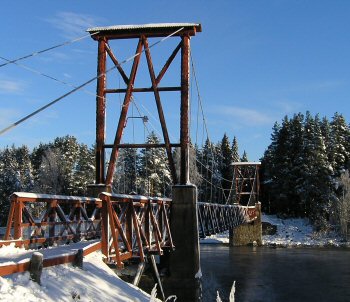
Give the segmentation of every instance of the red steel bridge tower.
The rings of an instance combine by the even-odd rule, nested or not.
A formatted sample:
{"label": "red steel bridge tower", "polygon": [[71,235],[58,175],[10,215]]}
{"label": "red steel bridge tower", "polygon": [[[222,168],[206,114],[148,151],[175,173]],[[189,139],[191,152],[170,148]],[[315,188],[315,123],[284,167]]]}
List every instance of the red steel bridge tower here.
{"label": "red steel bridge tower", "polygon": [[[163,24],[127,25],[91,28],[87,30],[98,43],[98,52],[96,114],[96,176],[95,185],[90,186],[95,195],[103,191],[111,190],[111,186],[120,148],[165,148],[173,182],[170,228],[176,250],[172,252],[168,260],[170,275],[168,283],[169,294],[176,293],[181,301],[181,295],[195,302],[196,291],[192,290],[196,287],[200,273],[197,204],[197,188],[189,182],[189,113],[190,40],[197,32],[201,32],[201,25],[193,23],[166,23]],[[160,144],[122,144],[121,141],[132,97],[135,93],[153,93],[156,104],[164,143]],[[161,92],[178,92],[180,96],[180,142],[171,142],[161,99]],[[106,143],[106,94],[121,94],[125,96],[120,112],[113,143]],[[132,58],[132,67],[129,75],[126,74],[122,66],[125,61],[119,62],[108,41],[130,39],[135,40],[137,44],[135,54]],[[158,73],[156,73],[151,54],[151,47],[170,38],[180,40]],[[162,80],[178,53],[180,53],[180,71],[178,84],[174,86],[161,86]],[[147,67],[151,82],[151,87],[134,87],[141,56],[146,55]],[[107,57],[114,63],[113,69],[117,69],[126,86],[124,89],[106,87],[108,72],[112,69],[107,69]],[[173,157],[173,150],[176,146],[180,148],[180,177],[177,176]],[[111,149],[111,153],[106,170],[106,149]],[[157,39],[156,43],[150,44],[153,38]]]}

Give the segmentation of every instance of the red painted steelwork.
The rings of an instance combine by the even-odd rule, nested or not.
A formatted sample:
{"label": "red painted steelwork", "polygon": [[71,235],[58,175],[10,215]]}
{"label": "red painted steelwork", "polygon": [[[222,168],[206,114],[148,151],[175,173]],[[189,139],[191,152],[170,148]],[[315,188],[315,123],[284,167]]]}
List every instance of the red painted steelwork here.
{"label": "red painted steelwork", "polygon": [[[34,247],[38,245],[51,245],[55,242],[63,242],[71,240],[78,241],[84,238],[88,239],[100,236],[100,225],[101,221],[100,217],[101,201],[97,198],[67,196],[27,193],[15,193],[11,195],[11,208],[4,239],[10,241],[15,242],[16,246],[29,246]],[[3,242],[0,244],[7,244]]]}
{"label": "red painted steelwork", "polygon": [[[96,184],[100,184],[111,185],[116,165],[121,141],[131,99],[133,93],[140,92],[153,92],[155,98],[159,119],[161,125],[164,142],[164,147],[167,154],[169,166],[174,184],[185,184],[189,183],[189,74],[189,69],[190,37],[201,31],[201,25],[194,23],[166,23],[162,24],[127,25],[104,27],[99,27],[88,29],[89,33],[94,33],[93,39],[99,41],[98,74],[106,70],[105,62],[107,54],[119,72],[127,88],[105,88],[105,75],[98,79],[97,92],[99,97],[103,96],[108,93],[125,93],[123,106],[120,112],[119,121],[117,128],[113,145],[104,143],[105,115],[105,106],[104,99],[97,98],[97,135],[96,139],[97,143],[96,159],[97,165]],[[180,179],[178,181],[173,156],[173,149],[175,144],[170,142],[160,95],[162,91],[181,91],[180,143],[181,148],[181,160]],[[176,38],[182,39],[177,45],[168,58],[158,74],[155,73],[150,51],[150,47],[154,45],[149,46],[148,39],[153,37]],[[134,39],[138,39],[138,44],[132,69],[129,77],[126,75],[117,58],[108,44],[108,40],[129,39]],[[165,87],[160,87],[159,85],[165,74],[181,49],[181,86]],[[140,59],[144,51],[146,55],[148,69],[151,79],[152,87],[146,87],[140,88],[134,87],[135,79]],[[105,177],[104,165],[105,161],[105,148],[109,148],[113,146]]]}
{"label": "red painted steelwork", "polygon": [[169,136],[167,128],[164,114],[160,96],[158,89],[158,85],[155,74],[148,42],[148,41],[144,36],[143,42],[146,52],[146,56],[151,80],[157,107],[159,118],[161,124],[163,136],[165,144],[165,147],[167,154],[172,177],[174,183],[177,183],[177,178],[175,166],[173,157],[171,147]]}
{"label": "red painted steelwork", "polygon": [[259,175],[259,169],[261,165],[260,162],[233,162],[234,171],[235,191],[235,201],[239,204],[246,205],[250,205],[254,204],[259,201],[260,184]]}
{"label": "red painted steelwork", "polygon": [[116,262],[118,267],[122,267],[124,261],[134,257],[138,258],[143,262],[147,253],[162,255],[164,249],[173,249],[174,247],[172,240],[169,223],[169,215],[171,200],[166,198],[155,198],[136,195],[125,195],[119,194],[101,193],[99,197],[102,201],[102,217],[108,217],[110,228],[105,227],[105,219],[102,225],[102,252],[108,262]]}
{"label": "red painted steelwork", "polygon": [[96,184],[101,184],[105,183],[105,152],[103,146],[105,142],[105,127],[106,105],[105,95],[106,81],[106,40],[102,38],[99,39],[98,52],[97,80],[96,117],[96,180]]}
{"label": "red painted steelwork", "polygon": [[181,94],[180,127],[180,136],[181,152],[180,150],[181,158],[180,181],[180,185],[185,185],[189,183],[189,104],[189,66],[190,44],[190,37],[185,35],[182,37],[181,58]]}
{"label": "red painted steelwork", "polygon": [[125,94],[124,100],[119,120],[114,142],[114,146],[112,150],[108,167],[106,179],[106,184],[111,185],[113,180],[113,176],[118,155],[119,149],[116,145],[120,144],[127,116],[128,110],[130,103],[132,94],[132,90],[135,81],[136,75],[140,60],[140,55],[136,55],[141,52],[142,48],[142,39],[140,38],[136,49],[136,53],[130,75],[126,93]]}

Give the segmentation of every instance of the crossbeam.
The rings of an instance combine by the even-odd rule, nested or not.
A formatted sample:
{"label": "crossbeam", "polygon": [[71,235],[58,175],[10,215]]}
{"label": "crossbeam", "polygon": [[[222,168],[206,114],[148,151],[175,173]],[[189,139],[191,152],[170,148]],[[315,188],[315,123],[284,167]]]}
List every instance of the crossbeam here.
{"label": "crossbeam", "polygon": [[[171,199],[165,198],[148,197],[139,195],[113,194],[104,192],[99,195],[102,201],[102,217],[104,217],[102,225],[102,252],[108,262],[115,261],[119,268],[123,267],[123,261],[133,258],[138,258],[141,262],[145,261],[146,254],[152,254],[163,255],[163,249],[174,250],[169,223],[169,218]],[[109,219],[109,224],[107,218]]]}
{"label": "crossbeam", "polygon": [[[189,72],[190,38],[202,30],[200,24],[192,23],[163,23],[161,24],[123,25],[90,28],[88,31],[94,40],[98,41],[98,60],[97,95],[96,102],[97,106],[96,123],[96,175],[95,184],[104,184],[108,186],[112,184],[126,121],[133,93],[145,92],[153,93],[160,123],[164,143],[163,147],[167,155],[170,172],[174,184],[185,185],[189,183]],[[180,91],[180,123],[179,127],[180,137],[180,148],[181,164],[179,178],[177,175],[173,156],[174,146],[170,141],[166,119],[160,93],[165,91]],[[105,143],[106,132],[106,94],[114,94],[119,93],[124,94],[124,100],[121,108],[113,145]],[[137,39],[137,45],[130,74],[126,74],[117,57],[110,46],[109,41],[119,39]],[[151,47],[172,37],[181,39],[166,60],[160,71],[156,73],[151,54]],[[182,86],[161,86],[161,81],[178,54],[180,54],[181,73],[178,77]],[[113,62],[127,88],[106,88],[106,64],[108,58]],[[141,55],[145,54],[152,87],[134,87]],[[105,151],[107,145],[111,150],[110,158],[106,166]],[[155,37],[162,37],[164,38],[150,45],[148,40]]]}

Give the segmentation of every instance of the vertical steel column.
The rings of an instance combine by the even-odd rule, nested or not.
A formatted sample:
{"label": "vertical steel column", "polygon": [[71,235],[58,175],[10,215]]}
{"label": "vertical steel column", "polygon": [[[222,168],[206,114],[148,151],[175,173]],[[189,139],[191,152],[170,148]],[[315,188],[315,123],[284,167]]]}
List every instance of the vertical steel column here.
{"label": "vertical steel column", "polygon": [[143,47],[142,38],[140,38],[138,42],[134,59],[132,67],[129,78],[129,81],[125,95],[123,104],[118,124],[113,147],[111,154],[107,172],[106,181],[106,185],[111,185],[113,181],[113,176],[118,156],[119,150],[118,146],[120,143],[127,117],[128,110],[131,100],[134,84],[141,56],[142,48]]}
{"label": "vertical steel column", "polygon": [[180,181],[180,185],[185,185],[189,183],[189,66],[190,38],[187,34],[182,37],[181,58],[181,99],[180,122],[180,137],[181,153],[180,151],[181,158]]}
{"label": "vertical steel column", "polygon": [[106,42],[104,38],[100,38],[98,42],[98,54],[97,77],[98,75],[97,84],[97,93],[96,102],[97,106],[96,113],[96,184],[101,184],[105,183],[105,152],[104,148],[105,138],[105,119],[106,111],[105,113],[106,104],[105,99],[106,77]]}
{"label": "vertical steel column", "polygon": [[22,225],[23,218],[22,220],[23,212],[23,203],[22,201],[17,199],[15,203],[14,218],[14,239],[18,239],[22,238],[23,234]]}
{"label": "vertical steel column", "polygon": [[260,193],[260,184],[259,171],[259,167],[260,166],[256,165],[256,202],[259,202],[260,196],[259,197]]}

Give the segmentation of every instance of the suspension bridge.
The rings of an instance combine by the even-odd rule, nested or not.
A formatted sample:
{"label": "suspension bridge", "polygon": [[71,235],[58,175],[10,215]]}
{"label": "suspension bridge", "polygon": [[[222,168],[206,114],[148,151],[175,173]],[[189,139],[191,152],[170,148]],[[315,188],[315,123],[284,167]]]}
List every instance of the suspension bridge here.
{"label": "suspension bridge", "polygon": [[[163,24],[130,25],[88,28],[89,37],[98,42],[97,76],[79,86],[75,86],[69,92],[2,130],[1,135],[92,82],[97,81],[96,104],[96,168],[95,183],[88,186],[89,197],[69,196],[22,192],[15,192],[10,197],[11,205],[5,234],[0,246],[5,246],[13,243],[17,246],[32,249],[68,243],[88,242],[79,255],[85,255],[96,250],[101,249],[105,263],[114,264],[121,270],[129,261],[139,262],[141,271],[144,262],[156,255],[161,256],[161,264],[167,267],[169,277],[167,283],[174,292],[180,296],[186,286],[191,290],[200,277],[200,262],[199,239],[222,232],[234,230],[243,225],[256,221],[259,217],[259,163],[232,163],[234,170],[234,178],[230,180],[231,186],[230,193],[224,192],[220,203],[214,203],[210,200],[198,200],[197,187],[190,182],[190,68],[191,62],[190,39],[202,30],[201,25],[193,23],[167,23]],[[113,192],[112,187],[120,150],[124,148],[135,149],[163,148],[167,156],[168,164],[173,184],[171,198]],[[161,129],[162,143],[125,143],[122,141],[128,118],[133,118],[129,111],[130,104],[135,104],[134,95],[140,93],[152,93]],[[174,142],[169,133],[161,96],[162,92],[179,94],[179,141]],[[116,124],[113,144],[106,141],[106,122],[107,95],[121,94],[124,98],[119,108],[119,120],[113,117],[112,122]],[[150,51],[157,45],[171,39],[178,41],[157,75]],[[119,61],[111,45],[111,41],[127,40],[136,41],[135,55],[123,61]],[[179,79],[180,85],[162,86],[162,81],[171,65],[175,65],[176,57],[180,57]],[[148,71],[151,83],[150,87],[136,87],[136,78],[139,69],[140,61],[142,55],[146,57],[146,66],[144,70]],[[29,262],[0,265],[0,275],[29,270]],[[112,70],[117,70],[126,88],[115,88],[107,87],[107,78]],[[47,259],[44,266],[76,261],[77,254]],[[18,61],[32,57],[28,55],[15,60],[6,60],[6,64],[18,64]],[[179,149],[180,158],[178,168],[175,162],[174,153],[175,148]],[[126,62],[133,62],[129,75],[123,68]],[[68,44],[64,43],[44,50],[42,52]],[[63,82],[45,74],[41,74],[59,82]],[[231,202],[234,194],[236,203]],[[139,114],[145,123],[145,116]],[[210,179],[205,181],[213,185]]]}

